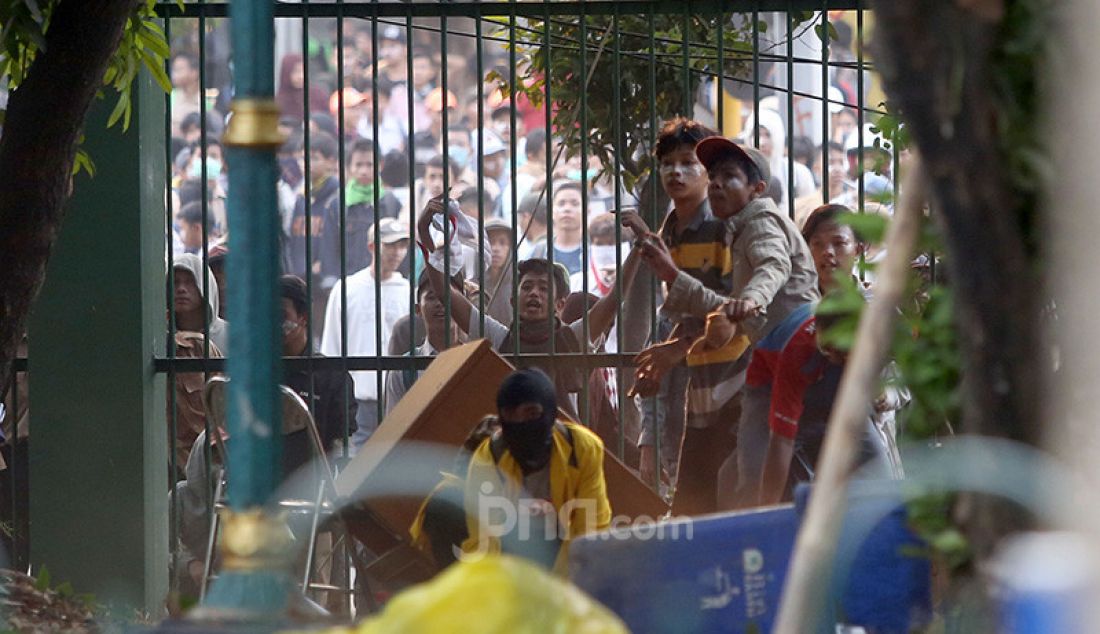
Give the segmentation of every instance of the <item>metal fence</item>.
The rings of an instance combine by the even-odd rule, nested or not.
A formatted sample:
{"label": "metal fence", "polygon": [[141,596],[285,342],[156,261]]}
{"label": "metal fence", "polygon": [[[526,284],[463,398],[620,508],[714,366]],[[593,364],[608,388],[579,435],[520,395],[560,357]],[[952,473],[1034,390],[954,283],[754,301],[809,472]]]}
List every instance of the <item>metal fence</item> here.
{"label": "metal fence", "polygon": [[[306,355],[284,359],[285,370],[356,372],[354,395],[379,420],[385,417],[385,373],[423,369],[429,362],[409,325],[408,343],[392,350],[387,345],[397,318],[416,315],[416,275],[424,264],[416,246],[415,220],[429,197],[444,191],[457,199],[479,234],[503,224],[509,253],[499,268],[483,244],[462,253],[479,324],[471,333],[484,332],[487,314],[506,322],[520,321],[514,272],[535,229],[523,205],[545,206],[545,253],[550,262],[566,260],[576,293],[616,293],[618,328],[599,353],[518,353],[518,342],[504,354],[517,365],[577,366],[601,372],[603,395],[584,386],[576,402],[582,421],[588,422],[594,404],[611,404],[616,436],[604,441],[629,461],[643,420],[663,416],[652,398],[638,406],[628,397],[633,353],[658,337],[659,284],[646,277],[628,291],[613,285],[630,245],[612,214],[610,243],[595,257],[590,221],[635,206],[656,230],[669,206],[649,157],[662,121],[681,114],[758,145],[769,145],[780,189],[777,196],[793,218],[804,219],[805,207],[838,200],[862,211],[882,188],[893,191],[898,153],[879,178],[864,178],[857,169],[876,142],[867,125],[881,112],[871,65],[865,55],[866,18],[859,1],[648,2],[342,2],[276,4],[278,89],[290,140],[280,154],[283,227],[286,270],[304,278],[310,305]],[[199,2],[159,4],[173,55],[166,66],[176,88],[166,98],[166,228],[168,272],[174,271],[182,253],[194,253],[216,274],[195,281],[204,299],[211,296],[224,260],[224,173],[228,168],[217,141],[228,112],[230,72],[226,3]],[[208,376],[226,369],[210,343],[215,314],[204,317],[200,350],[186,357],[178,353],[175,296],[170,272],[166,287],[170,338],[156,366],[174,387],[184,377]],[[366,240],[392,228],[391,217],[400,224],[407,250],[397,267],[400,309],[366,324],[348,318],[349,302],[373,303],[376,317],[391,293],[375,275],[361,275],[391,246]],[[25,461],[5,422],[9,453],[3,519],[25,549],[26,494]],[[561,186],[568,181],[580,185],[579,248],[552,248],[563,234],[576,239],[574,226],[563,229]],[[179,390],[169,389],[171,477],[182,471],[183,454],[177,454]],[[336,301],[341,308],[335,318],[338,336],[325,335],[326,307]],[[656,433],[658,462],[679,448]],[[178,545],[181,505],[173,499],[172,544]],[[460,164],[456,170],[431,166],[435,155]],[[19,394],[5,402],[9,411],[20,411]],[[452,243],[455,229],[443,223],[443,240]],[[337,451],[345,460],[353,450],[345,439]],[[498,294],[510,308],[493,313]],[[370,283],[348,290],[355,275]],[[447,296],[444,320],[449,323],[453,308]],[[542,136],[543,148],[526,153]],[[780,124],[762,121],[764,110]],[[25,359],[16,377],[25,378]]]}

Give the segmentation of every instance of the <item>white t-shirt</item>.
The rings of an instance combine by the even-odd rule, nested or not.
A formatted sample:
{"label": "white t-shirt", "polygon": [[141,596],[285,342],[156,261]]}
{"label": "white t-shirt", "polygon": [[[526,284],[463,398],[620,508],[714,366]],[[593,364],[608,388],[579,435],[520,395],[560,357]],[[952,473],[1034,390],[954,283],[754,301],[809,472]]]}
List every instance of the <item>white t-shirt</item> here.
{"label": "white t-shirt", "polygon": [[[409,312],[410,285],[404,277],[395,273],[381,283],[381,341],[376,341],[376,323],[378,313],[375,309],[375,283],[369,267],[346,278],[347,284],[347,352],[349,356],[366,356],[385,355],[394,324]],[[341,281],[337,281],[330,293],[325,315],[321,344],[321,353],[327,357],[341,357],[342,311]],[[354,382],[355,398],[360,401],[377,400],[379,396],[375,371],[351,371]]]}

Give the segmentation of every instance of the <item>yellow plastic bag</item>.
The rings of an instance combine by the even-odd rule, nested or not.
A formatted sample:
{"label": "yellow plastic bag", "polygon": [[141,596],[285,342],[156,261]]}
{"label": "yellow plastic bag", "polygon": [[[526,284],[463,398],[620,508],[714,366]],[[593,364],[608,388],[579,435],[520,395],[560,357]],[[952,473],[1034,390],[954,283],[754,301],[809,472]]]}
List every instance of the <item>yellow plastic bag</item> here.
{"label": "yellow plastic bag", "polygon": [[408,589],[393,598],[381,614],[348,631],[360,634],[437,634],[441,633],[512,634],[542,634],[547,633],[576,634],[620,634],[629,631],[616,615],[569,583],[524,560],[504,555],[487,555],[478,559],[458,562],[430,581]]}

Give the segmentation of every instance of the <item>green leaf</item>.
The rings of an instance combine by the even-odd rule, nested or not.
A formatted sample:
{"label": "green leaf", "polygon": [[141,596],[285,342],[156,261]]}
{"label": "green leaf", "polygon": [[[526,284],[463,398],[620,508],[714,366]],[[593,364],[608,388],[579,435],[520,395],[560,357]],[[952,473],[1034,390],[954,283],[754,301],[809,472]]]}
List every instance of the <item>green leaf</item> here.
{"label": "green leaf", "polygon": [[143,50],[141,54],[146,67],[150,72],[157,83],[166,93],[171,93],[172,87],[170,80],[164,68],[163,59],[155,55],[147,50]]}
{"label": "green leaf", "polygon": [[40,24],[44,21],[44,17],[40,8],[36,0],[23,0],[24,4],[30,12],[33,19]]}
{"label": "green leaf", "polygon": [[74,164],[72,170],[73,177],[81,172],[79,171],[85,171],[89,177],[94,177],[96,171],[94,163],[91,158],[83,148],[78,148],[74,160]]}
{"label": "green leaf", "polygon": [[[111,127],[121,119],[127,112],[131,106],[128,92],[124,92],[120,94],[115,106],[108,119],[107,126]],[[127,128],[124,124],[124,130]]]}
{"label": "green leaf", "polygon": [[62,597],[71,597],[74,593],[73,587],[70,582],[66,581],[57,586],[55,589]]}
{"label": "green leaf", "polygon": [[887,217],[874,213],[847,213],[838,217],[838,223],[850,226],[860,239],[871,244],[877,244],[883,241],[888,224]]}
{"label": "green leaf", "polygon": [[37,590],[42,591],[48,590],[50,586],[50,575],[47,567],[44,564],[40,569],[36,580],[35,587]]}

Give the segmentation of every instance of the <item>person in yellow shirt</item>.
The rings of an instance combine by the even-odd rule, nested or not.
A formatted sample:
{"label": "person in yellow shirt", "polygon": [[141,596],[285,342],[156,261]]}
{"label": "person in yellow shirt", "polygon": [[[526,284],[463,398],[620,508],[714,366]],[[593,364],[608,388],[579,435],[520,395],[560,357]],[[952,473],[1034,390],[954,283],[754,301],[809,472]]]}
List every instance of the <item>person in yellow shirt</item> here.
{"label": "person in yellow shirt", "polygon": [[568,544],[576,537],[607,528],[612,520],[603,468],[603,443],[595,434],[579,424],[558,419],[555,389],[548,376],[537,368],[517,370],[505,379],[498,391],[497,404],[501,430],[481,443],[472,457],[466,479],[465,500],[469,536],[462,548],[468,556],[493,552],[502,552],[523,556],[561,573],[566,571]]}

